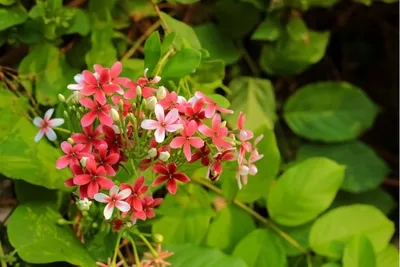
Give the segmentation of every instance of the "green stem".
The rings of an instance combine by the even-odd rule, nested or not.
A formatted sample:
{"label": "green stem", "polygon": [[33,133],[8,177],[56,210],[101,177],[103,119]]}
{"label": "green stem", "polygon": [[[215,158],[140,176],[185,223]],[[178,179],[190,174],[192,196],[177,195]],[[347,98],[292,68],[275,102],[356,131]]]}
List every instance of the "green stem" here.
{"label": "green stem", "polygon": [[4,252],[3,249],[2,244],[0,239],[0,253],[1,263],[1,267],[7,267],[7,264],[5,259],[4,258],[5,254],[4,256]]}
{"label": "green stem", "polygon": [[116,261],[119,248],[120,240],[121,242],[122,234],[124,232],[120,231],[118,236],[115,248],[113,257],[112,261],[111,266],[115,267],[116,265]]}
{"label": "green stem", "polygon": [[133,248],[135,261],[135,265],[138,267],[141,267],[140,258],[139,260],[138,251],[136,245],[132,237],[129,236],[129,238]]}
{"label": "green stem", "polygon": [[222,83],[220,85],[221,89],[223,89],[226,94],[231,95],[232,93],[231,89],[227,87],[227,86]]}
{"label": "green stem", "polygon": [[158,62],[155,75],[156,76],[161,72],[162,68],[165,63],[165,62],[168,58],[174,51],[174,49],[172,46],[169,51],[164,55],[162,59]]}
{"label": "green stem", "polygon": [[159,257],[159,254],[157,252],[150,243],[145,237],[143,234],[140,233],[136,234],[140,237],[147,246],[153,255],[157,258]]}
{"label": "green stem", "polygon": [[129,265],[127,264],[125,259],[120,250],[119,248],[118,250],[118,255],[121,260],[124,267],[129,267]]}
{"label": "green stem", "polygon": [[171,33],[172,32],[168,25],[162,16],[160,10],[157,5],[157,3],[153,0],[151,0],[151,1],[158,16],[162,24],[163,29],[168,33]]}
{"label": "green stem", "polygon": [[51,127],[55,130],[69,134],[70,134],[72,133],[68,130],[63,128],[57,127]]}
{"label": "green stem", "polygon": [[307,265],[308,267],[312,267],[311,255],[309,254],[307,254],[306,258],[307,256]]}

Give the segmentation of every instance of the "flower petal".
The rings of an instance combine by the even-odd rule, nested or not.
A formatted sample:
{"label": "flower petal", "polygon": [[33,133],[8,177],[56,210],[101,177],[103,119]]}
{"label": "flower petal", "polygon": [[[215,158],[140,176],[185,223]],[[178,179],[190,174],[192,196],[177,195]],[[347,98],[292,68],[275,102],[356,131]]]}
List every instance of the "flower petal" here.
{"label": "flower petal", "polygon": [[160,127],[160,123],[158,121],[146,119],[142,121],[141,126],[144,129],[151,130],[158,129],[156,128]]}
{"label": "flower petal", "polygon": [[197,130],[198,129],[198,125],[197,125],[196,121],[193,120],[191,121],[187,124],[185,128],[187,136],[192,136]]}
{"label": "flower petal", "polygon": [[170,110],[168,114],[166,115],[164,123],[165,122],[167,124],[171,124],[176,122],[177,121],[179,117],[179,113],[177,109],[175,108],[171,110]]}
{"label": "flower petal", "polygon": [[133,192],[136,192],[137,193],[143,185],[144,183],[144,176],[140,176],[135,182],[133,186]]}
{"label": "flower petal", "polygon": [[45,132],[45,133],[47,137],[50,141],[55,141],[57,138],[57,136],[53,129],[49,127],[48,126]]}
{"label": "flower petal", "polygon": [[171,125],[166,125],[165,128],[168,132],[174,132],[180,129],[182,129],[183,125],[181,124],[169,124]]}
{"label": "flower petal", "polygon": [[118,193],[118,197],[121,199],[125,199],[131,195],[132,191],[128,188],[126,189],[125,189],[121,191]]}
{"label": "flower petal", "polygon": [[115,63],[114,63],[111,68],[111,72],[110,70],[111,77],[116,77],[121,73],[122,69],[122,65],[119,61]]}
{"label": "flower petal", "polygon": [[168,170],[165,165],[161,164],[157,164],[153,166],[152,170],[156,173],[160,174],[167,175],[169,174]]}
{"label": "flower petal", "polygon": [[164,122],[164,110],[161,105],[157,104],[156,103],[155,110],[155,114],[157,119],[160,123],[163,122]]}
{"label": "flower petal", "polygon": [[204,125],[200,125],[198,129],[199,132],[206,136],[211,137],[215,134],[214,133],[213,130],[208,127],[209,126]]}
{"label": "flower petal", "polygon": [[160,127],[156,129],[155,134],[154,132],[156,142],[160,143],[164,141],[165,137],[165,129]]}
{"label": "flower petal", "polygon": [[99,121],[100,119],[101,124],[109,126],[110,126],[115,122],[112,119],[108,114],[103,111],[98,113]]}
{"label": "flower petal", "polygon": [[191,159],[191,152],[190,143],[188,142],[186,142],[183,147],[183,151],[185,156],[188,161],[192,160]]}
{"label": "flower petal", "polygon": [[97,89],[94,95],[94,99],[101,105],[105,105],[106,101],[106,98],[105,94],[102,90],[98,89],[98,91]]}
{"label": "flower petal", "polygon": [[185,142],[186,138],[184,137],[176,137],[171,141],[170,146],[170,147],[175,149],[181,147]]}
{"label": "flower petal", "polygon": [[35,142],[37,142],[43,137],[44,133],[44,132],[40,130],[36,135],[34,139]]}
{"label": "flower petal", "polygon": [[94,111],[91,111],[87,113],[82,117],[81,122],[82,126],[85,127],[89,126],[89,125],[93,124],[93,123],[97,116],[97,112],[93,110]]}
{"label": "flower petal", "polygon": [[56,118],[51,120],[50,120],[48,124],[53,127],[56,127],[62,125],[64,123],[64,119],[60,118]]}
{"label": "flower petal", "polygon": [[95,76],[90,71],[84,70],[82,73],[83,76],[86,83],[90,84],[95,85],[97,84],[97,80]]}
{"label": "flower petal", "polygon": [[117,194],[119,190],[119,187],[117,185],[113,185],[110,190],[109,193],[111,198],[114,194]]}
{"label": "flower petal", "polygon": [[156,186],[166,181],[167,180],[169,180],[168,176],[159,176],[159,178],[158,176],[152,184],[152,186]]}
{"label": "flower petal", "polygon": [[181,173],[175,173],[173,176],[173,178],[178,180],[184,183],[189,182],[190,182],[190,180],[185,174]]}
{"label": "flower petal", "polygon": [[106,220],[110,219],[112,215],[114,207],[114,203],[110,202],[111,203],[107,204],[105,208],[103,213]]}
{"label": "flower petal", "polygon": [[33,124],[38,127],[41,127],[41,123],[43,122],[43,119],[39,117],[35,117],[33,120]]}
{"label": "flower petal", "polygon": [[48,121],[48,119],[49,121],[54,111],[54,109],[52,108],[48,110],[47,110],[44,116],[44,119]]}
{"label": "flower petal", "polygon": [[110,202],[111,198],[110,200],[110,197],[103,193],[97,193],[96,195],[95,193],[94,199],[99,202],[103,203],[107,203]]}
{"label": "flower petal", "polygon": [[56,168],[58,169],[62,169],[69,165],[70,163],[71,156],[69,155],[63,155],[65,156],[61,156],[56,162]]}
{"label": "flower petal", "polygon": [[115,204],[118,209],[122,212],[126,212],[130,210],[131,207],[130,206],[127,202],[123,201],[116,201]]}
{"label": "flower petal", "polygon": [[87,108],[92,109],[93,109],[97,108],[97,105],[89,98],[81,98],[79,101],[81,105],[82,105]]}
{"label": "flower petal", "polygon": [[170,192],[168,193],[175,194],[177,189],[177,184],[175,179],[169,179],[167,182],[167,190]]}
{"label": "flower petal", "polygon": [[97,181],[91,181],[88,185],[88,190],[87,190],[89,198],[93,199],[95,194],[97,194],[99,190],[99,185]]}
{"label": "flower petal", "polygon": [[110,189],[114,186],[114,182],[111,180],[107,178],[102,177],[98,177],[97,180],[100,186],[105,189],[109,190]]}
{"label": "flower petal", "polygon": [[88,184],[91,180],[91,176],[87,174],[83,174],[79,175],[76,175],[73,179],[74,184],[79,185],[83,185]]}

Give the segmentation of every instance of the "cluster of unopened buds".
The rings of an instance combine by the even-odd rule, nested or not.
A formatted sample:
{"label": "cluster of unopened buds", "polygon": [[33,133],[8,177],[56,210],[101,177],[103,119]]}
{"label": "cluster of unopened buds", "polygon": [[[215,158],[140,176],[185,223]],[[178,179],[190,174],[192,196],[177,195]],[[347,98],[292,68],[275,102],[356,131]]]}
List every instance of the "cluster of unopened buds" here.
{"label": "cluster of unopened buds", "polygon": [[[61,149],[66,154],[57,159],[56,166],[59,170],[68,166],[73,176],[65,181],[65,186],[78,187],[79,199],[78,205],[82,210],[89,209],[92,199],[105,204],[104,215],[107,220],[111,218],[115,208],[122,212],[122,218],[129,218],[135,224],[137,219],[144,220],[155,216],[154,208],[162,202],[162,198],[154,198],[146,193],[149,187],[145,184],[149,179],[138,173],[151,169],[150,175],[154,178],[148,185],[155,186],[165,184],[169,193],[175,194],[179,183],[186,183],[191,180],[185,173],[179,170],[183,165],[198,162],[208,167],[207,177],[215,182],[223,171],[222,163],[226,161],[237,161],[237,173],[236,177],[239,187],[247,183],[248,176],[258,173],[254,162],[262,158],[256,147],[262,136],[251,142],[254,136],[251,131],[243,129],[245,117],[241,112],[235,129],[229,130],[220,113],[233,113],[233,111],[219,106],[213,99],[198,91],[192,96],[184,97],[162,86],[157,86],[161,79],[158,75],[152,79],[146,78],[146,70],[144,76],[135,81],[119,76],[123,68],[118,61],[110,68],[105,68],[99,65],[94,66],[95,73],[86,70],[75,76],[76,83],[67,87],[75,92],[66,100],[61,94],[59,99],[64,103],[65,109],[64,116],[72,134],[68,140],[61,143]],[[50,131],[53,124],[60,125],[61,121],[50,120],[51,112],[43,119],[35,118],[35,125],[41,127],[38,138]],[[127,171],[131,169],[137,178],[134,184],[119,183],[117,172],[121,167]],[[55,136],[50,132],[53,141]],[[108,195],[103,190],[109,190]]]}

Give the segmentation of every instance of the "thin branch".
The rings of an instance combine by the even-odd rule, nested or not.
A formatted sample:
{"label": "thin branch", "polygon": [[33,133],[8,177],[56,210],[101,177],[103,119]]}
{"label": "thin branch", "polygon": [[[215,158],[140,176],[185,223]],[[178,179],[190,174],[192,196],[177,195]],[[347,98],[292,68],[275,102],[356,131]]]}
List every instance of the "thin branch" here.
{"label": "thin branch", "polygon": [[172,32],[168,25],[162,16],[161,12],[159,8],[155,2],[156,1],[152,0],[151,1],[158,16],[162,24],[163,29],[168,33],[171,33]]}

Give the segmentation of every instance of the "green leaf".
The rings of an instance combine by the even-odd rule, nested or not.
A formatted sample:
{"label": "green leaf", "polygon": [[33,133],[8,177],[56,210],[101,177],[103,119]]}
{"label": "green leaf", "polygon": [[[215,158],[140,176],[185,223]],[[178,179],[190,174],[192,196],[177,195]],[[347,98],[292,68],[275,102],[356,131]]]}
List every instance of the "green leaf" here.
{"label": "green leaf", "polygon": [[201,48],[201,44],[192,27],[189,26],[183,22],[177,20],[173,18],[167,14],[163,12],[161,12],[161,17],[167,24],[169,28],[173,31],[178,33],[182,38],[186,40],[190,46],[194,49],[199,49]]}
{"label": "green leaf", "polygon": [[330,263],[326,263],[321,266],[322,267],[341,267],[341,265],[337,263],[329,262]]}
{"label": "green leaf", "polygon": [[239,77],[234,79],[230,82],[229,87],[232,91],[232,95],[228,95],[231,102],[231,108],[235,110],[235,114],[227,118],[229,123],[235,126],[240,112],[242,112],[246,115],[245,129],[255,130],[262,125],[266,125],[268,128],[273,129],[276,118],[276,109],[274,89],[270,81],[265,79],[246,77]]}
{"label": "green leaf", "polygon": [[355,193],[341,192],[341,191],[337,194],[336,198],[330,208],[332,209],[337,207],[355,204],[366,204],[374,206],[379,209],[384,213],[388,215],[396,205],[396,203],[392,196],[380,188],[377,188],[372,190],[360,193]]}
{"label": "green leaf", "polygon": [[207,49],[210,54],[210,59],[220,59],[224,61],[226,65],[234,64],[241,57],[241,53],[235,46],[232,40],[229,37],[222,35],[214,24],[209,23],[207,24],[203,24],[198,26],[194,28],[195,32],[198,37],[203,48]]}
{"label": "green leaf", "polygon": [[153,73],[158,62],[161,56],[161,46],[160,37],[158,31],[154,31],[149,37],[146,41],[144,46],[145,52],[144,67],[149,69],[151,74],[152,73]]}
{"label": "green leaf", "polygon": [[[294,227],[277,226],[304,248],[307,249],[309,248],[308,241],[309,235],[312,224],[313,223],[309,223]],[[294,256],[301,255],[305,252],[300,250],[288,241],[282,237],[280,237],[284,246],[287,255],[290,256]]]}
{"label": "green leaf", "polygon": [[120,76],[123,77],[129,77],[133,80],[137,80],[138,78],[143,77],[144,73],[144,60],[142,59],[127,59],[121,62],[122,66],[123,64],[123,69]]}
{"label": "green leaf", "polygon": [[17,27],[17,36],[19,40],[23,43],[28,44],[36,44],[43,40],[43,34],[37,24],[36,21],[32,20],[28,20],[28,21],[22,24]]}
{"label": "green leaf", "polygon": [[303,224],[314,219],[331,205],[343,181],[344,173],[344,167],[331,160],[324,158],[311,158],[300,163],[286,170],[279,178],[275,186],[271,187],[268,197],[267,204],[269,213],[272,219],[280,224],[288,226],[295,226]]}
{"label": "green leaf", "polygon": [[192,73],[199,65],[201,60],[201,53],[195,49],[189,48],[184,48],[177,52],[168,60],[163,69],[162,74],[163,79],[167,80],[170,79],[177,79],[185,76]]}
{"label": "green leaf", "polygon": [[164,236],[164,244],[182,244],[187,243],[198,244],[201,242],[207,231],[212,214],[213,214],[207,192],[202,187],[192,184],[185,186],[179,186],[178,191],[176,195],[168,195],[160,207],[159,211],[164,215],[160,220],[154,223],[152,229],[153,233],[158,233]]}
{"label": "green leaf", "polygon": [[385,162],[375,154],[373,150],[361,142],[353,141],[348,143],[333,145],[313,145],[309,144],[301,146],[297,154],[299,160],[307,158],[320,156],[327,157],[338,162],[339,163],[346,166],[346,173],[344,181],[341,188],[344,190],[352,192],[361,192],[375,188],[380,184],[389,172],[389,168]]}
{"label": "green leaf", "polygon": [[342,255],[345,246],[354,236],[365,235],[371,241],[376,253],[383,251],[390,240],[394,232],[394,223],[387,219],[384,214],[373,206],[356,204],[350,206],[340,207],[328,212],[316,220],[311,229],[309,240],[310,247],[318,254],[326,256],[335,259],[340,259]]}
{"label": "green leaf", "polygon": [[222,107],[223,108],[229,108],[230,104],[230,103],[224,96],[217,94],[210,94],[208,97],[212,99],[217,105]]}
{"label": "green leaf", "polygon": [[377,265],[377,267],[398,267],[399,265],[399,252],[398,248],[391,244],[389,244],[385,249],[376,255]]}
{"label": "green leaf", "polygon": [[7,6],[11,5],[15,3],[15,0],[0,0],[0,4],[3,5]]}
{"label": "green leaf", "polygon": [[289,35],[295,40],[306,40],[308,37],[308,30],[307,26],[303,20],[299,17],[292,17],[289,21],[287,25],[286,24],[286,29]]}
{"label": "green leaf", "polygon": [[164,247],[169,251],[175,253],[166,260],[171,263],[171,266],[178,267],[187,267],[189,263],[191,267],[201,267],[205,266],[210,267],[219,267],[223,266],[236,267],[248,267],[244,261],[237,257],[227,255],[223,253],[215,248],[197,246],[190,244],[185,244],[181,245],[168,245]]}
{"label": "green leaf", "polygon": [[376,260],[373,247],[371,243],[367,237],[362,235],[360,236],[356,236],[346,245],[344,249],[343,262],[343,267],[376,267]]}
{"label": "green leaf", "polygon": [[261,17],[261,11],[252,4],[239,1],[235,0],[218,0],[215,7],[215,15],[218,21],[218,25],[220,32],[230,37],[235,39],[239,39],[244,37],[253,30],[258,23]]}
{"label": "green leaf", "polygon": [[283,1],[285,5],[295,8],[300,8],[298,9],[306,10],[313,7],[330,7],[337,3],[340,0],[285,0]]}
{"label": "green leaf", "polygon": [[165,36],[165,37],[161,45],[161,56],[165,55],[171,48],[175,42],[177,38],[177,36],[176,32],[172,32]]}
{"label": "green leaf", "polygon": [[260,61],[260,65],[265,72],[270,75],[275,75],[288,76],[298,74],[304,71],[314,64],[321,60],[323,57],[328,44],[330,34],[327,32],[322,32],[308,31],[308,37],[304,40],[294,40],[286,33],[281,35],[281,36],[276,43],[264,45],[261,52]]}
{"label": "green leaf", "polygon": [[228,253],[231,253],[235,245],[245,236],[249,233],[256,228],[253,218],[233,204],[229,204],[219,211],[215,219],[211,224],[208,232],[206,244],[215,247]]}
{"label": "green leaf", "polygon": [[23,117],[26,113],[23,107],[24,104],[17,101],[4,90],[0,90],[0,95],[2,100],[0,106],[0,112],[4,115],[0,123],[0,127],[2,134],[0,138],[0,160],[3,164],[0,164],[0,173],[8,177],[15,179],[21,179],[33,184],[43,186],[49,189],[61,189],[66,190],[64,180],[68,177],[69,173],[66,169],[58,171],[55,167],[56,160],[61,156],[61,152],[44,140],[37,143],[34,142],[34,138],[39,129],[30,121]]}
{"label": "green leaf", "polygon": [[307,85],[301,88],[288,99],[284,107],[284,119],[292,130],[297,134],[308,139],[330,142],[334,142],[351,140],[356,138],[363,132],[372,126],[378,111],[376,106],[360,88],[345,82],[321,82]]}
{"label": "green leaf", "polygon": [[233,255],[240,257],[247,263],[248,267],[285,267],[287,263],[286,262],[286,257],[284,248],[278,236],[270,229],[256,229],[246,236],[240,242],[235,248]]}
{"label": "green leaf", "polygon": [[264,21],[261,23],[253,33],[251,37],[252,40],[273,41],[274,41],[278,40],[282,33],[283,28],[280,22],[280,12],[273,14],[268,14]]}
{"label": "green leaf", "polygon": [[250,203],[256,201],[262,197],[267,198],[270,187],[276,176],[279,170],[280,162],[280,155],[275,136],[274,131],[270,129],[266,126],[262,126],[254,132],[255,137],[257,137],[261,134],[265,135],[264,136],[257,146],[258,148],[259,154],[264,154],[263,158],[256,163],[258,171],[256,175],[249,177],[248,182],[242,189],[238,191],[236,198],[243,202]]}
{"label": "green leaf", "polygon": [[90,238],[85,238],[85,245],[88,251],[91,255],[97,261],[103,262],[107,262],[108,258],[112,258],[116,242],[117,242],[117,233],[110,231],[106,231],[104,228],[96,233]]}
{"label": "green leaf", "polygon": [[71,22],[71,25],[66,32],[66,34],[70,34],[77,33],[83,36],[85,36],[89,33],[90,29],[90,24],[89,19],[85,11],[81,9],[77,8],[75,8],[71,10],[73,10],[75,14]]}
{"label": "green leaf", "polygon": [[85,55],[85,61],[88,66],[92,66],[95,64],[99,64],[105,67],[111,67],[117,60],[117,52],[112,42],[113,32],[111,25],[107,25],[99,28],[94,28],[91,35],[91,42],[92,46],[90,51]]}
{"label": "green leaf", "polygon": [[24,7],[20,4],[16,5],[15,5],[8,7],[0,7],[0,18],[1,16],[0,25],[0,31],[11,27],[15,25],[21,24],[25,22],[27,20],[28,16],[27,12]]}
{"label": "green leaf", "polygon": [[30,202],[18,206],[9,219],[8,228],[8,236],[11,244],[17,251],[19,256],[26,262],[39,264],[44,263],[64,261],[68,262],[74,265],[85,266],[96,266],[95,261],[88,253],[76,237],[70,228],[66,226],[57,225],[57,221],[63,217],[53,209],[51,205],[40,202]]}
{"label": "green leaf", "polygon": [[54,190],[50,190],[44,187],[31,184],[26,182],[22,180],[14,180],[14,185],[15,191],[19,204],[27,202],[36,201],[40,201],[49,203],[54,204],[55,209],[59,207],[55,204],[61,204],[57,203],[60,198],[60,191]]}
{"label": "green leaf", "polygon": [[190,79],[192,91],[201,91],[207,94],[212,94],[216,88],[217,88],[221,85],[223,80],[225,76],[225,63],[221,60],[208,60],[206,61],[202,61],[196,70],[194,74],[192,74]]}

